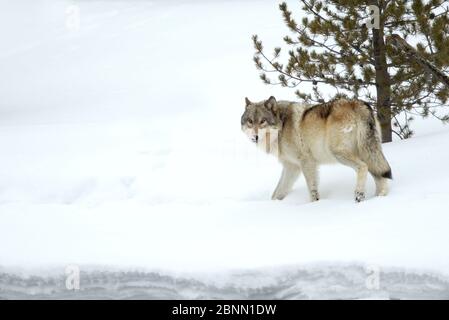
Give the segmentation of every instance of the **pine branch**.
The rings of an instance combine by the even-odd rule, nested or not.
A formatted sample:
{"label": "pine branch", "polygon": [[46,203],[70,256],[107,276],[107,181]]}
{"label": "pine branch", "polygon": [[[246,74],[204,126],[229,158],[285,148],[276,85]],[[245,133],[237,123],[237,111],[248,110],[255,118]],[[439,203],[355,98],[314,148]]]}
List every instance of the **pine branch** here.
{"label": "pine branch", "polygon": [[395,47],[402,52],[403,52],[411,59],[420,65],[424,69],[433,74],[438,80],[444,84],[449,88],[449,76],[446,75],[431,63],[422,57],[416,50],[397,34],[393,34],[386,39],[391,45]]}

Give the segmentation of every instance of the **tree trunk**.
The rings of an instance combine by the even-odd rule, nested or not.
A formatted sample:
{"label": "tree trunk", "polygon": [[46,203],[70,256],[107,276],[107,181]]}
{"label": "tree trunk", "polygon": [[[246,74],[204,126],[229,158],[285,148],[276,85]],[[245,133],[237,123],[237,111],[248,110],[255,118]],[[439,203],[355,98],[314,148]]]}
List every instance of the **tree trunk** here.
{"label": "tree trunk", "polygon": [[[391,119],[392,115],[391,108],[391,99],[390,76],[388,72],[386,58],[386,50],[385,46],[382,13],[381,11],[380,23],[380,29],[372,28],[372,37],[375,66],[375,73],[377,96],[377,113],[381,128],[382,138],[382,142],[392,142],[392,134]],[[378,5],[378,1],[371,1],[375,4]]]}

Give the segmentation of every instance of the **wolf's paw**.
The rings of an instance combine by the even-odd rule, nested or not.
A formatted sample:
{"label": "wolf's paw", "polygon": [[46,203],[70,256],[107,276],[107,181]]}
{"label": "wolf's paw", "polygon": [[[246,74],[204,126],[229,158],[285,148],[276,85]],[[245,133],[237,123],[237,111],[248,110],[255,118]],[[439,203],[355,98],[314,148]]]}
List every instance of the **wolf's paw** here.
{"label": "wolf's paw", "polygon": [[314,202],[319,200],[320,198],[318,191],[314,190],[310,192],[311,201]]}
{"label": "wolf's paw", "polygon": [[355,200],[356,202],[360,202],[364,200],[365,200],[365,194],[364,192],[356,191],[355,194]]}
{"label": "wolf's paw", "polygon": [[381,190],[376,192],[376,196],[386,196],[388,195],[388,191],[387,189],[383,189]]}
{"label": "wolf's paw", "polygon": [[275,191],[272,196],[271,199],[274,200],[282,200],[286,197],[288,193],[284,193]]}

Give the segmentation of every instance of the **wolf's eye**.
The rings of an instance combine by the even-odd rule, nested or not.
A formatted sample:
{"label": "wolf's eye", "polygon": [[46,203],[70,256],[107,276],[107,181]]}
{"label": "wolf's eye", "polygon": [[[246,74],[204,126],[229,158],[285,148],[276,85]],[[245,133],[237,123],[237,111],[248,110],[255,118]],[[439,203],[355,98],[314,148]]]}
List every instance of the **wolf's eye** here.
{"label": "wolf's eye", "polygon": [[260,125],[266,125],[267,124],[267,120],[265,119],[263,119],[260,121]]}
{"label": "wolf's eye", "polygon": [[253,124],[253,121],[250,119],[248,119],[247,122],[250,126],[251,125]]}

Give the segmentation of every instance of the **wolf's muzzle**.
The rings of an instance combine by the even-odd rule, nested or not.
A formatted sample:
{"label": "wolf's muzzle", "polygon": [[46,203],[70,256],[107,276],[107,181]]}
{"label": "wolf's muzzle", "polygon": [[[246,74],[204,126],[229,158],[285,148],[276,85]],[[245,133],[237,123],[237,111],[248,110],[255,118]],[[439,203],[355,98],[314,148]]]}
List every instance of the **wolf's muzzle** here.
{"label": "wolf's muzzle", "polygon": [[258,143],[258,135],[254,135],[252,139],[252,140],[254,143]]}

